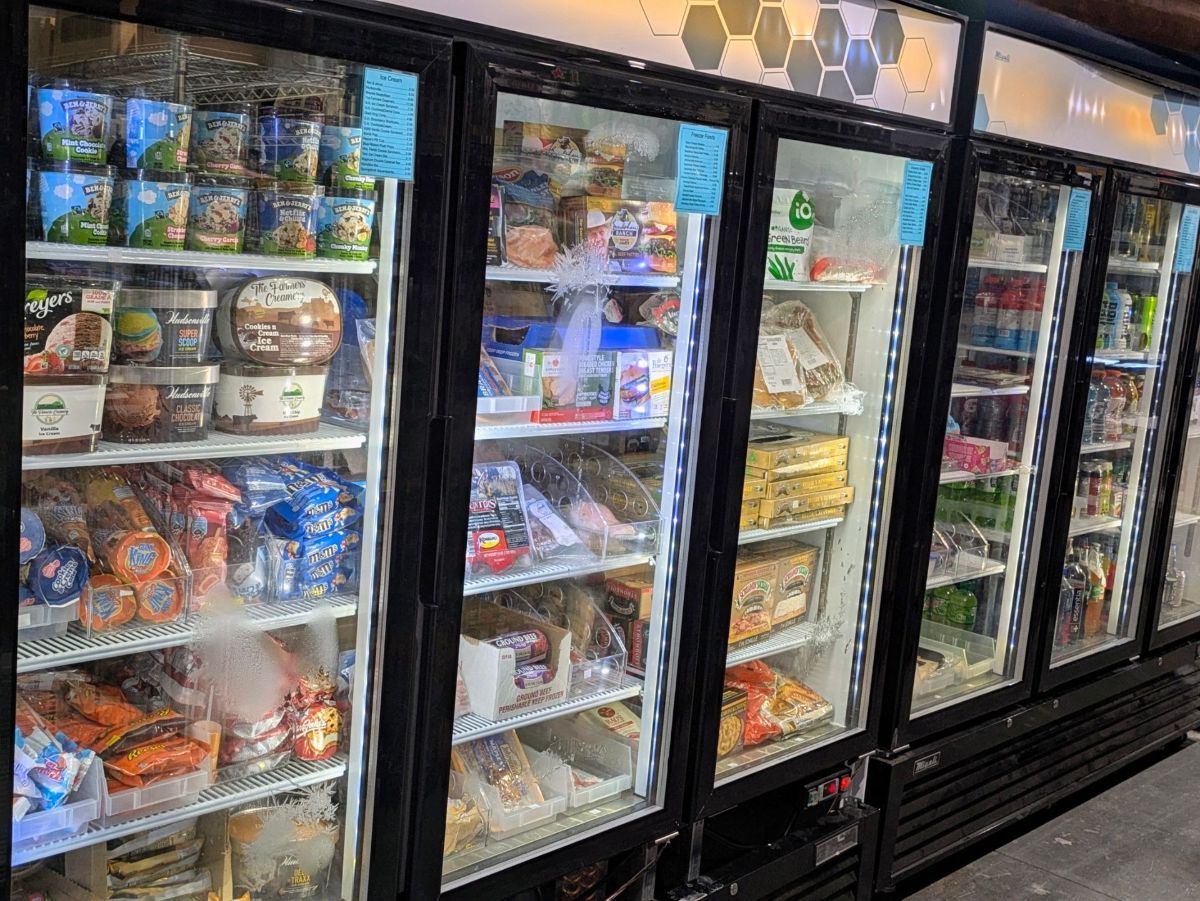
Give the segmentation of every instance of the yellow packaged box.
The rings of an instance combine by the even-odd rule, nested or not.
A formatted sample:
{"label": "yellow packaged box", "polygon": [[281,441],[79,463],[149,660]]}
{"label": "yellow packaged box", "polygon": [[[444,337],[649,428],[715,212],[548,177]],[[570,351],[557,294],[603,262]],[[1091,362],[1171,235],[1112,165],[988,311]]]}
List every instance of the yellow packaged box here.
{"label": "yellow packaged box", "polygon": [[760,516],[773,518],[788,514],[805,512],[850,504],[853,500],[855,489],[851,486],[814,492],[778,499],[763,499],[760,506]]}
{"label": "yellow packaged box", "polygon": [[723,693],[719,728],[717,757],[722,758],[741,750],[744,745],[744,735],[747,706],[747,694],[744,690],[726,689]]}
{"label": "yellow packaged box", "polygon": [[770,631],[770,615],[777,566],[772,562],[763,560],[754,552],[740,551],[735,569],[728,642],[730,646]]}
{"label": "yellow packaged box", "polygon": [[754,499],[760,499],[767,495],[767,483],[765,478],[757,478],[745,477],[743,484],[742,500],[746,501]]}
{"label": "yellow packaged box", "polygon": [[811,597],[812,583],[816,576],[820,550],[815,546],[784,539],[780,539],[761,545],[759,551],[762,557],[773,561],[776,566],[774,601],[771,614],[771,624],[773,629],[786,626],[806,613]]}
{"label": "yellow packaged box", "polygon": [[828,472],[845,471],[848,465],[848,455],[841,454],[833,457],[821,457],[765,471],[764,477],[768,483],[791,480],[806,476]]}
{"label": "yellow packaged box", "polygon": [[741,507],[741,511],[740,515],[742,519],[749,517],[757,517],[761,513],[760,509],[761,499],[753,499],[751,500],[743,500]]}
{"label": "yellow packaged box", "polygon": [[758,528],[758,515],[753,515],[751,516],[741,516],[739,520],[739,531],[746,531]]}
{"label": "yellow packaged box", "polygon": [[773,469],[811,461],[842,457],[848,454],[849,439],[845,436],[830,435],[803,430],[782,434],[771,434],[753,438],[749,441],[746,462],[746,466]]}
{"label": "yellow packaged box", "polygon": [[774,517],[760,516],[755,528],[768,529],[774,529],[839,519],[845,516],[845,508],[841,506],[835,506],[806,512],[781,515]]}
{"label": "yellow packaged box", "polygon": [[835,471],[797,478],[765,483],[765,499],[782,499],[815,492],[840,488],[847,485],[847,470],[841,469]]}

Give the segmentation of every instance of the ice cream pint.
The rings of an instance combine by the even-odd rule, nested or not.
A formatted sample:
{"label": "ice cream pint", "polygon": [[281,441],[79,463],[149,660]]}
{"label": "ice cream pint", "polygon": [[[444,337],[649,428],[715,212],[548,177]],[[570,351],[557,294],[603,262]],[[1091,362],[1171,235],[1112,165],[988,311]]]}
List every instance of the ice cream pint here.
{"label": "ice cream pint", "polygon": [[257,195],[258,231],[259,250],[262,254],[311,258],[315,256],[318,206],[325,190],[319,186],[288,185],[277,181],[271,188],[260,190]]}
{"label": "ice cream pint", "polygon": [[250,183],[249,179],[217,178],[202,175],[193,187],[189,205],[189,216],[186,245],[191,250],[226,253],[239,253],[243,248],[246,214]]}
{"label": "ice cream pint", "polygon": [[84,245],[103,245],[107,243],[114,181],[112,167],[60,162],[49,164],[38,172],[39,201],[43,239],[50,242]]}
{"label": "ice cream pint", "polygon": [[217,297],[216,291],[139,288],[126,288],[120,292],[114,325],[114,356],[121,362],[150,363],[162,366],[194,365],[204,361],[207,355]]}
{"label": "ice cream pint", "polygon": [[216,325],[218,342],[226,358],[268,365],[309,365],[326,363],[337,352],[342,336],[342,317],[339,299],[328,285],[315,279],[290,276],[274,276],[250,279],[222,296]]}
{"label": "ice cream pint", "polygon": [[298,434],[316,431],[319,425],[322,401],[328,369],[324,366],[266,366],[226,362],[222,364],[214,405],[214,422],[218,430],[246,434]]}
{"label": "ice cream pint", "polygon": [[319,157],[319,182],[331,187],[370,190],[374,190],[375,178],[360,174],[360,159],[362,132],[361,128],[326,125],[322,127]]}
{"label": "ice cream pint", "polygon": [[188,105],[130,97],[125,103],[126,164],[131,168],[165,171],[184,171],[187,167],[193,109]]}
{"label": "ice cream pint", "polygon": [[317,220],[317,257],[350,260],[367,260],[372,234],[375,206],[374,192],[341,190],[327,194],[320,199]]}
{"label": "ice cream pint", "polygon": [[104,372],[108,369],[112,340],[111,318],[116,291],[115,284],[41,276],[27,279],[24,307],[24,345],[23,372],[33,375],[48,375],[79,372]]}
{"label": "ice cream pint", "polygon": [[47,159],[102,164],[107,161],[107,140],[112,116],[113,100],[108,95],[76,90],[66,87],[39,88],[37,92],[39,131],[43,156]]}
{"label": "ice cream pint", "polygon": [[105,440],[127,443],[172,442],[204,440],[208,435],[214,385],[218,376],[218,365],[175,367],[156,367],[115,365],[111,367],[103,417],[103,433]]}
{"label": "ice cream pint", "polygon": [[248,112],[231,109],[227,110],[194,110],[192,123],[190,160],[200,171],[208,173],[238,175],[247,172],[249,148],[250,116]]}
{"label": "ice cream pint", "polygon": [[121,231],[126,245],[131,247],[180,250],[184,248],[191,190],[190,177],[185,173],[158,173],[142,170],[130,170],[129,177],[120,182],[120,196],[119,208],[122,214]]}
{"label": "ice cream pint", "polygon": [[265,112],[259,119],[259,133],[262,169],[265,174],[282,181],[304,184],[315,184],[318,169],[322,128],[319,117],[299,111],[295,112],[271,109]]}

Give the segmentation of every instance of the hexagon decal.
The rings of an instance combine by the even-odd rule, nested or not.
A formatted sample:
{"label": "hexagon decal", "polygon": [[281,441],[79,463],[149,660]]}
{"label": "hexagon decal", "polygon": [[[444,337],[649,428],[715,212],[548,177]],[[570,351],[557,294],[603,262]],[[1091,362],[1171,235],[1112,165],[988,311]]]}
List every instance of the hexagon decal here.
{"label": "hexagon decal", "polygon": [[823,64],[827,67],[843,65],[848,42],[848,34],[840,13],[837,9],[825,8],[819,12],[813,39]]}
{"label": "hexagon decal", "polygon": [[718,0],[718,5],[728,31],[731,36],[743,36],[748,37],[753,34],[755,23],[757,17],[759,4],[758,0]]}
{"label": "hexagon decal", "polygon": [[791,40],[787,21],[781,7],[763,7],[754,36],[754,41],[764,68],[782,68],[786,62],[789,45]]}
{"label": "hexagon decal", "polygon": [[724,26],[715,6],[692,6],[688,11],[682,34],[682,39],[694,68],[701,70],[710,70],[717,69],[721,62],[727,37]]}
{"label": "hexagon decal", "polygon": [[822,81],[820,96],[840,101],[853,102],[854,96],[844,71],[840,70],[827,70]]}
{"label": "hexagon decal", "polygon": [[1189,132],[1196,132],[1200,125],[1200,105],[1195,101],[1189,100],[1183,104],[1182,113],[1183,120],[1186,128]]}
{"label": "hexagon decal", "polygon": [[880,107],[888,109],[902,111],[907,97],[906,91],[898,69],[894,67],[880,69],[874,96]]}
{"label": "hexagon decal", "polygon": [[1192,132],[1188,137],[1184,150],[1184,157],[1190,172],[1195,172],[1200,171],[1200,145],[1197,141],[1196,135]]}
{"label": "hexagon decal", "polygon": [[1167,101],[1164,94],[1158,93],[1153,96],[1150,106],[1150,119],[1156,135],[1163,135],[1165,132],[1168,114]]}
{"label": "hexagon decal", "polygon": [[730,39],[720,67],[720,74],[727,77],[757,83],[762,79],[763,69],[752,39]]}
{"label": "hexagon decal", "polygon": [[1168,90],[1165,93],[1166,104],[1169,112],[1181,112],[1184,96],[1176,92]]}
{"label": "hexagon decal", "polygon": [[870,35],[876,14],[875,0],[842,0],[840,7],[841,13],[849,34],[853,36],[865,37]]}
{"label": "hexagon decal", "polygon": [[871,32],[871,41],[876,53],[876,57],[881,65],[895,65],[899,59],[904,40],[903,27],[896,9],[878,10]]}
{"label": "hexagon decal", "polygon": [[819,90],[822,71],[821,63],[813,43],[808,40],[795,40],[792,45],[786,66],[787,72],[794,90],[815,95]]}
{"label": "hexagon decal", "polygon": [[808,36],[812,35],[816,25],[816,20],[819,9],[817,0],[784,0],[783,9],[789,23],[793,36]]}
{"label": "hexagon decal", "polygon": [[986,102],[986,97],[982,94],[977,94],[976,105],[974,117],[973,128],[977,130],[986,130],[989,122],[989,114]]}
{"label": "hexagon decal", "polygon": [[793,88],[786,72],[766,72],[763,77],[762,82],[763,85],[790,91]]}
{"label": "hexagon decal", "polygon": [[926,88],[932,65],[931,58],[925,40],[921,38],[906,38],[899,59],[899,69],[907,91],[911,93],[922,93]]}
{"label": "hexagon decal", "polygon": [[874,92],[878,71],[878,67],[869,40],[858,38],[850,41],[845,64],[846,74],[855,95],[869,95]]}
{"label": "hexagon decal", "polygon": [[678,35],[682,27],[684,18],[687,8],[687,0],[640,0],[641,7],[653,34],[658,35]]}
{"label": "hexagon decal", "polygon": [[1166,131],[1172,153],[1176,155],[1182,154],[1184,149],[1184,140],[1187,134],[1186,130],[1183,123],[1182,114],[1179,112],[1171,112],[1168,117]]}

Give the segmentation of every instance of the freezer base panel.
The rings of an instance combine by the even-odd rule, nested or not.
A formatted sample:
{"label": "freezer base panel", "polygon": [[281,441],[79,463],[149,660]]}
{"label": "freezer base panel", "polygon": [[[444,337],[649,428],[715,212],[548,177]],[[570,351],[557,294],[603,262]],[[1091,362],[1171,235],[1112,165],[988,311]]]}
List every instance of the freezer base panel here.
{"label": "freezer base panel", "polygon": [[1183,736],[1200,723],[1200,672],[1196,644],[1186,644],[1160,656],[1133,663],[1093,682],[1028,705],[976,727],[911,749],[894,759],[872,758],[868,776],[867,801],[884,808],[885,816],[875,889],[888,892],[948,857],[974,845],[992,833],[1080,793],[1085,788]]}

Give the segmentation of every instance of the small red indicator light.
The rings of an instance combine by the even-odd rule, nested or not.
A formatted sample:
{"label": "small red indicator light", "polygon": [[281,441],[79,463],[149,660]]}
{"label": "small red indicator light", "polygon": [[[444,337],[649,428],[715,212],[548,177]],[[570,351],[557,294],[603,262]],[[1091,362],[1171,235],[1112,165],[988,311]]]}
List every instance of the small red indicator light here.
{"label": "small red indicator light", "polygon": [[832,795],[837,793],[838,789],[838,782],[836,779],[828,783],[825,787],[825,793],[828,795]]}
{"label": "small red indicator light", "polygon": [[840,791],[843,792],[849,791],[852,781],[851,777],[848,775],[841,777],[840,784]]}

